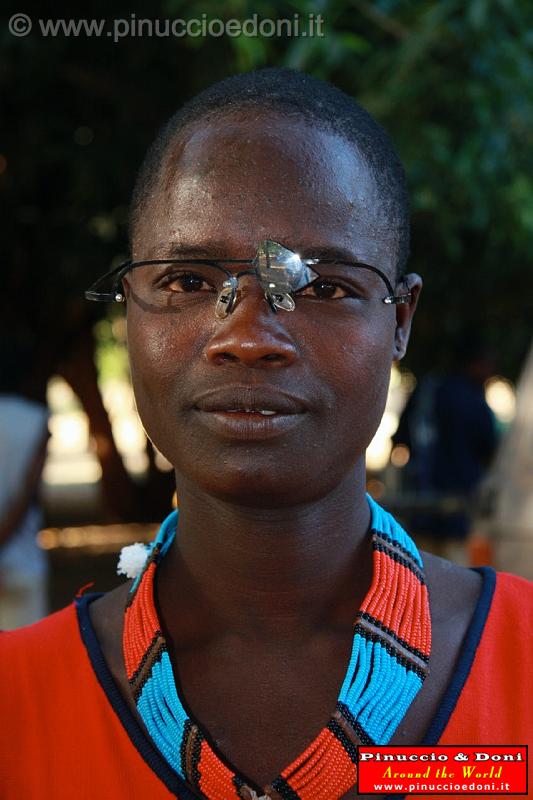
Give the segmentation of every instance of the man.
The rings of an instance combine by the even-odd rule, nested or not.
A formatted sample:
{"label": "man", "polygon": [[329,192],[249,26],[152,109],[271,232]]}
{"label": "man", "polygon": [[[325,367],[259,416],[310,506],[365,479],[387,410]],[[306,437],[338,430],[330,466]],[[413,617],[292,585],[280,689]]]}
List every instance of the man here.
{"label": "man", "polygon": [[[149,437],[176,468],[180,518],[169,517],[136,580],[105,596],[80,600],[77,620],[71,608],[48,620],[48,626],[6,642],[10,681],[23,668],[22,646],[40,660],[48,693],[32,687],[32,708],[8,707],[13,716],[40,714],[41,724],[55,727],[44,746],[34,723],[28,744],[41,748],[23,772],[12,767],[2,797],[53,797],[76,797],[349,798],[356,796],[356,745],[362,741],[404,743],[509,740],[509,725],[494,721],[514,693],[503,692],[493,650],[493,628],[521,588],[523,603],[528,584],[502,578],[488,619],[495,579],[419,553],[398,524],[365,497],[365,452],[383,413],[392,361],[404,355],[422,281],[417,275],[402,276],[409,245],[403,172],[383,130],[349,98],[326,84],[288,70],[266,70],[221,82],[194,99],[164,128],[141,170],[134,197],[131,234],[132,262],[117,271],[107,292],[101,280],[89,291],[92,298],[126,299],[131,370],[139,412]],[[500,685],[491,706],[469,713],[490,659]],[[520,639],[504,643],[507,657],[514,650],[515,687],[527,652]],[[516,742],[523,741],[528,711],[513,708]],[[475,665],[472,659],[484,630],[490,634]],[[431,600],[431,635],[426,588]]]}

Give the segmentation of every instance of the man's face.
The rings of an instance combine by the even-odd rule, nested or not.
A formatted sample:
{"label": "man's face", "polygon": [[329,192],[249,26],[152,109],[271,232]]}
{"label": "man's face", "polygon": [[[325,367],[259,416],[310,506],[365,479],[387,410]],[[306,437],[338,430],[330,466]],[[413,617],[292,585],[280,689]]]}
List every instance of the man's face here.
{"label": "man's face", "polygon": [[[298,297],[296,311],[272,313],[254,276],[241,279],[239,301],[233,313],[219,321],[212,308],[193,304],[179,313],[155,313],[136,301],[136,289],[148,278],[141,267],[128,277],[128,339],[133,382],[138,409],[149,437],[176,468],[178,480],[219,497],[250,505],[281,506],[317,499],[341,483],[361,461],[383,414],[392,360],[402,356],[413,306],[394,307],[380,301],[388,293],[378,278],[375,300],[357,308],[352,297],[321,300]],[[191,129],[169,156],[157,191],[146,207],[134,235],[134,259],[206,257],[225,259],[253,259],[259,243],[269,238],[309,258],[327,253],[379,267],[394,284],[397,233],[387,227],[375,182],[363,158],[340,137],[314,128],[299,119],[245,111]]]}

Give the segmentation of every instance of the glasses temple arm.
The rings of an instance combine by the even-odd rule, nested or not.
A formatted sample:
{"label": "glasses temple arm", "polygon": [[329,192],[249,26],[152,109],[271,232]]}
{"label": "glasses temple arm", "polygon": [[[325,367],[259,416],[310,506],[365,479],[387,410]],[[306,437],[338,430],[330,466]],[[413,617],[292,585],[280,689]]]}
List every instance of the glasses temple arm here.
{"label": "glasses temple arm", "polygon": [[[121,264],[116,268],[108,272],[96,280],[84,293],[86,300],[109,302],[117,300],[117,292],[121,281],[125,274],[132,268],[133,262],[128,261]],[[104,292],[99,291],[98,287],[111,278],[115,278],[110,291]]]}

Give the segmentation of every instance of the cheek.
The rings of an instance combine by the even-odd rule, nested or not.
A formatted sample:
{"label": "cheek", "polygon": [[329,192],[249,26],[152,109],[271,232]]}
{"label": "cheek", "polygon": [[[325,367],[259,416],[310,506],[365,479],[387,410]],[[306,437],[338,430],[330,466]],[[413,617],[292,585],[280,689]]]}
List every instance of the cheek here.
{"label": "cheek", "polygon": [[133,305],[128,309],[127,328],[129,359],[133,386],[137,407],[142,423],[149,437],[161,451],[165,451],[164,441],[168,434],[168,425],[175,419],[180,399],[180,389],[186,382],[189,366],[196,358],[201,345],[198,327],[189,319],[180,319],[179,315],[154,315],[138,310]]}
{"label": "cheek", "polygon": [[135,312],[129,311],[127,323],[128,347],[133,382],[135,390],[140,393],[156,391],[170,378],[170,374],[174,372],[176,365],[179,344],[174,325],[151,324],[150,319],[145,315],[142,325],[138,323]]}
{"label": "cheek", "polygon": [[380,423],[385,407],[390,379],[394,333],[394,329],[386,316],[383,325],[361,326],[347,335],[346,329],[336,337],[332,335],[332,341],[342,342],[333,349],[328,360],[328,375],[324,375],[324,379],[336,386],[336,418],[342,446],[344,441],[349,448],[354,448],[360,451],[366,449],[373,437]]}

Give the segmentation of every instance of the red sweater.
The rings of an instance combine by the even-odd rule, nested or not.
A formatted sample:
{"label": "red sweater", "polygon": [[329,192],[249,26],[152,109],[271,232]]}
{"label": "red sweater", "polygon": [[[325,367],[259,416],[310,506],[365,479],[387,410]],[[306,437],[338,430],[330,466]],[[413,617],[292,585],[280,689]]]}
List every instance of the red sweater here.
{"label": "red sweater", "polygon": [[[27,628],[3,633],[0,637],[0,717],[2,724],[0,759],[0,800],[168,800],[176,797],[187,800],[193,797],[151,744],[127,708],[107,668],[86,610],[93,596],[86,596],[74,604]],[[485,569],[482,593],[462,649],[452,681],[426,735],[424,744],[531,744],[533,740],[533,694],[529,688],[533,673],[533,649],[530,625],[533,612],[533,583],[502,573]]]}

